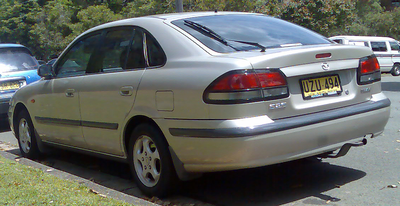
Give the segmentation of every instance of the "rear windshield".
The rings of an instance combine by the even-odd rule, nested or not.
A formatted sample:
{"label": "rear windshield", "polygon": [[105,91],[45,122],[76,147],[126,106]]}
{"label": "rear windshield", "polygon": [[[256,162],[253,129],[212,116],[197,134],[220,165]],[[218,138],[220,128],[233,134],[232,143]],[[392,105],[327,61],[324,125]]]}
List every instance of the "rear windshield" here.
{"label": "rear windshield", "polygon": [[37,63],[33,57],[32,57],[27,49],[21,48],[4,48],[0,49],[0,72],[8,72],[23,71],[28,70],[37,69]]}
{"label": "rear windshield", "polygon": [[[223,53],[238,51],[252,50],[262,48],[259,46],[255,46],[254,43],[266,48],[275,48],[291,46],[325,44],[329,44],[332,42],[321,35],[297,25],[272,17],[261,15],[255,15],[233,14],[231,15],[221,15],[197,17],[173,21],[172,23],[189,33],[212,50]],[[209,36],[210,30],[223,39],[223,41],[210,35]]]}

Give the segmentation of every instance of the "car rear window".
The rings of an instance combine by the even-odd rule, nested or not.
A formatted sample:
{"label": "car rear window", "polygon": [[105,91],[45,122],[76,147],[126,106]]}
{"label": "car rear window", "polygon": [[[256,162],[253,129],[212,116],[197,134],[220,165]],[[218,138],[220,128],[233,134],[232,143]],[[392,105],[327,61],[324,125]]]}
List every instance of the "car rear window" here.
{"label": "car rear window", "polygon": [[[212,50],[223,53],[238,51],[254,50],[260,48],[259,46],[255,46],[254,42],[266,48],[276,48],[288,46],[301,45],[332,44],[327,38],[312,31],[297,25],[269,16],[254,14],[255,15],[232,14],[230,15],[220,15],[197,17],[172,21],[173,24],[186,31]],[[208,34],[210,30],[227,42],[227,44]],[[198,28],[202,26],[205,28]]]}
{"label": "car rear window", "polygon": [[27,49],[21,48],[3,48],[1,49],[0,50],[0,72],[6,72],[23,71],[28,70],[37,69],[37,63],[34,59],[30,54],[30,53]]}

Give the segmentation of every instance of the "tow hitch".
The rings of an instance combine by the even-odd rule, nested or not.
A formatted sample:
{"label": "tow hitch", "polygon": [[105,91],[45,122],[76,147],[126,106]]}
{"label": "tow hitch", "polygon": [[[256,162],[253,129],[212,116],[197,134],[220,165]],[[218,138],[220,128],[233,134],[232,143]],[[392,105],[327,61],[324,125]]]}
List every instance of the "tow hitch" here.
{"label": "tow hitch", "polygon": [[362,146],[367,144],[367,140],[365,137],[361,142],[355,143],[347,143],[343,145],[337,153],[330,152],[330,153],[321,154],[319,157],[324,158],[336,158],[341,157],[347,154],[347,153],[351,147],[355,147]]}

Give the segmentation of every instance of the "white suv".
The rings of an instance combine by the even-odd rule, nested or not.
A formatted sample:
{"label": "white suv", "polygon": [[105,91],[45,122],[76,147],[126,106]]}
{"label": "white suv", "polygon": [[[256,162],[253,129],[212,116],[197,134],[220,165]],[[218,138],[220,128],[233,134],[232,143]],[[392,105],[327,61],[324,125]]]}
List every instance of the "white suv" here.
{"label": "white suv", "polygon": [[364,46],[370,47],[375,54],[377,58],[381,68],[381,72],[389,72],[393,75],[396,76],[400,75],[400,61],[399,44],[395,39],[387,37],[358,36],[336,36],[328,38],[338,43],[343,44],[355,45]]}

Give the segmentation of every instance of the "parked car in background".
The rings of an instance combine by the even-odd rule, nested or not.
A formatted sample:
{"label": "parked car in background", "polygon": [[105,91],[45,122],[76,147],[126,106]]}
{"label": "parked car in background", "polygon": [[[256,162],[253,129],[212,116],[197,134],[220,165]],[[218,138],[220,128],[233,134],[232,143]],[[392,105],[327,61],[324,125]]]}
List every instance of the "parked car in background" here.
{"label": "parked car in background", "polygon": [[381,72],[390,72],[394,76],[400,75],[400,59],[399,46],[398,41],[392,38],[386,37],[364,36],[335,36],[328,38],[338,43],[343,44],[355,45],[362,46],[366,46],[372,49],[377,58],[381,68]]}
{"label": "parked car in background", "polygon": [[0,46],[0,118],[4,120],[7,116],[9,104],[9,100],[10,100],[15,91],[24,86],[40,79],[40,77],[37,73],[38,66],[38,62],[32,55],[29,49],[21,45],[17,44],[6,44],[2,43]]}
{"label": "parked car in background", "polygon": [[259,167],[313,156],[336,157],[345,155],[350,147],[365,145],[368,137],[375,137],[382,133],[390,115],[390,102],[381,91],[381,74],[377,59],[369,48],[335,44],[326,38],[307,29],[279,19],[259,14],[232,12],[201,12],[195,13],[166,14],[122,20],[101,25],[84,32],[65,49],[53,66],[45,65],[39,68],[38,72],[42,79],[17,91],[10,102],[9,123],[19,143],[22,156],[36,158],[43,150],[44,146],[54,146],[120,160],[129,163],[135,182],[146,195],[164,196],[172,192],[178,181],[196,177],[202,173]]}
{"label": "parked car in background", "polygon": [[58,57],[58,56],[59,55],[53,54],[49,56],[49,60],[50,59],[47,63],[47,64],[52,66],[56,61]]}
{"label": "parked car in background", "polygon": [[38,60],[39,65],[43,65],[46,64],[46,61],[42,60]]}

